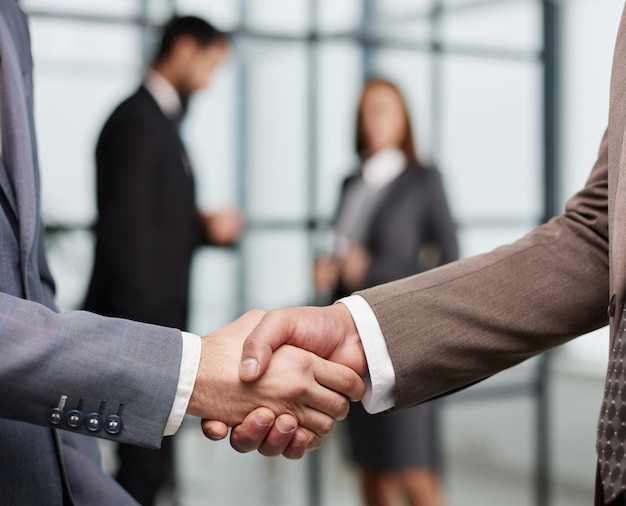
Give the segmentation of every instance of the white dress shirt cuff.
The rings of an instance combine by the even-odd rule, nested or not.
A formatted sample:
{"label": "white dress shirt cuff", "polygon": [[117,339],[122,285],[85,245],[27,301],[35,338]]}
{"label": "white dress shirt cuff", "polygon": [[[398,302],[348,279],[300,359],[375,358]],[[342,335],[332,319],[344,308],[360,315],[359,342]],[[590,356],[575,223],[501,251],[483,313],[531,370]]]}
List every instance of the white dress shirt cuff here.
{"label": "white dress shirt cuff", "polygon": [[195,382],[199,366],[201,351],[201,341],[200,337],[190,333],[182,332],[182,354],[179,379],[175,398],[166,426],[164,436],[169,436],[175,434],[179,428],[185,415],[190,398]]}
{"label": "white dress shirt cuff", "polygon": [[347,307],[351,314],[362,342],[369,370],[368,374],[363,378],[367,387],[366,393],[361,402],[368,413],[378,413],[392,408],[395,404],[395,395],[396,381],[394,369],[381,328],[373,311],[363,297],[355,295],[338,300]]}

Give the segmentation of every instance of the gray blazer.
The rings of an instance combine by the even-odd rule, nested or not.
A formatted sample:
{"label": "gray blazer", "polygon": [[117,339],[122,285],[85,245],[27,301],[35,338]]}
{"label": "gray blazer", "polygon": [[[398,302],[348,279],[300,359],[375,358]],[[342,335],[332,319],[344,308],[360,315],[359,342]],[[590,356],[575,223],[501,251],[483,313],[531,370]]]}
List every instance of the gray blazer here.
{"label": "gray blazer", "polygon": [[423,274],[361,292],[376,313],[388,346],[397,377],[397,408],[406,407],[471,384],[572,338],[610,323],[612,340],[615,335],[616,323],[623,310],[626,293],[626,158],[624,154],[626,118],[626,19],[623,15],[614,56],[608,128],[601,143],[597,161],[584,188],[567,203],[565,213],[512,244],[483,255],[453,263]]}
{"label": "gray blazer", "polygon": [[[21,505],[102,504],[133,504],[133,500],[102,472],[95,439],[85,436],[92,435],[150,447],[159,447],[174,398],[178,380],[181,352],[180,331],[121,320],[105,318],[83,312],[57,313],[53,301],[54,286],[45,257],[43,230],[39,209],[39,174],[33,120],[31,71],[32,65],[27,21],[14,0],[0,0],[0,106],[2,141],[0,163],[0,323],[0,503]],[[83,415],[99,412],[103,419],[87,428],[83,419],[67,417],[67,412],[78,408]],[[124,428],[117,433],[109,418],[119,413]],[[56,414],[49,410],[58,404],[62,396],[67,396],[65,407]]]}
{"label": "gray blazer", "polygon": [[[432,260],[435,265],[441,265],[458,259],[458,248],[456,236],[456,227],[449,210],[440,173],[433,168],[422,168],[412,164],[407,166],[389,186],[375,208],[365,234],[364,243],[371,255],[371,261],[365,276],[363,287],[370,287],[418,273],[434,266],[421,261],[420,254],[425,246],[430,245],[437,249],[438,257]],[[338,213],[340,217],[350,187],[360,180],[360,176],[351,176],[343,183]],[[335,298],[348,295],[349,291],[338,286]]]}

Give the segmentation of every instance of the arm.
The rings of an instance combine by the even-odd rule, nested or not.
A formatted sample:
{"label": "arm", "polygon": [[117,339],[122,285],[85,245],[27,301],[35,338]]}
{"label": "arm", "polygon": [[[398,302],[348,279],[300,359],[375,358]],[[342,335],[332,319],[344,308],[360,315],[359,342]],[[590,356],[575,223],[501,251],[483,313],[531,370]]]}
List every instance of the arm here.
{"label": "arm", "polygon": [[0,294],[0,409],[0,417],[51,426],[91,435],[83,425],[73,429],[65,423],[58,425],[50,424],[46,417],[48,410],[57,405],[62,396],[67,396],[65,410],[76,409],[83,397],[82,411],[86,414],[99,411],[101,401],[106,401],[103,412],[104,418],[117,413],[121,404],[125,428],[120,434],[112,435],[103,430],[92,433],[97,436],[148,447],[157,447],[160,443],[175,395],[180,365],[181,347],[180,331],[103,317],[84,312],[56,313],[41,305],[4,294]]}
{"label": "arm", "polygon": [[[38,304],[0,293],[0,417],[7,418],[148,447],[159,446],[176,393],[181,361],[181,341],[179,331],[120,319],[106,318],[84,312],[58,314]],[[259,406],[267,406],[273,412],[293,415],[309,433],[296,432],[292,418],[283,416],[277,420],[286,420],[291,437],[296,436],[301,447],[308,445],[311,434],[325,435],[332,429],[335,419],[342,419],[347,412],[347,399],[338,391],[360,399],[365,387],[354,372],[296,348],[287,348],[273,359],[267,374],[254,385],[241,384],[237,372],[243,339],[259,320],[260,312],[251,312],[224,329],[204,338],[198,371],[187,409],[188,414],[219,419],[230,425],[242,424],[246,415]],[[124,427],[120,433],[112,434],[103,429],[92,432],[83,424],[73,427],[62,417],[58,423],[48,417],[49,409],[56,407],[62,396],[66,397],[63,416],[70,410],[78,408],[85,414],[101,411],[103,419],[119,413]]]}

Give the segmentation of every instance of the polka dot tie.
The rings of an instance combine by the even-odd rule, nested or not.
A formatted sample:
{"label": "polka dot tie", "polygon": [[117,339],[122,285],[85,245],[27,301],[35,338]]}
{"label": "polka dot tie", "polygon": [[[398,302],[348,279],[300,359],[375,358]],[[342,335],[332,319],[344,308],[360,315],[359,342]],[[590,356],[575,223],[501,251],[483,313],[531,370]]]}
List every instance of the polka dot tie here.
{"label": "polka dot tie", "polygon": [[623,313],[610,356],[603,402],[598,425],[597,450],[599,462],[600,475],[603,487],[605,504],[611,501],[623,493],[626,486],[626,450],[625,446],[626,438],[626,370],[624,366],[624,355],[626,343],[626,309]]}

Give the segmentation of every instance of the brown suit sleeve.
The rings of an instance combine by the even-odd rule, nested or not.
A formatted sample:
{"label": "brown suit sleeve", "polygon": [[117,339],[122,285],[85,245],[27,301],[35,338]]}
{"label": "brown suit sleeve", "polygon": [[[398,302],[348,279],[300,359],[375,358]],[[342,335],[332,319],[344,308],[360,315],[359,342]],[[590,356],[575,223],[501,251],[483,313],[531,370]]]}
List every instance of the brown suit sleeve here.
{"label": "brown suit sleeve", "polygon": [[501,247],[489,253],[452,263],[425,273],[360,292],[375,312],[386,340],[396,374],[397,386],[396,409],[407,407],[469,385],[577,336],[607,324],[606,310],[609,288],[608,247],[607,174],[608,169],[607,138],[605,133],[598,158],[584,189],[569,200],[564,214],[539,227],[513,244]]}

